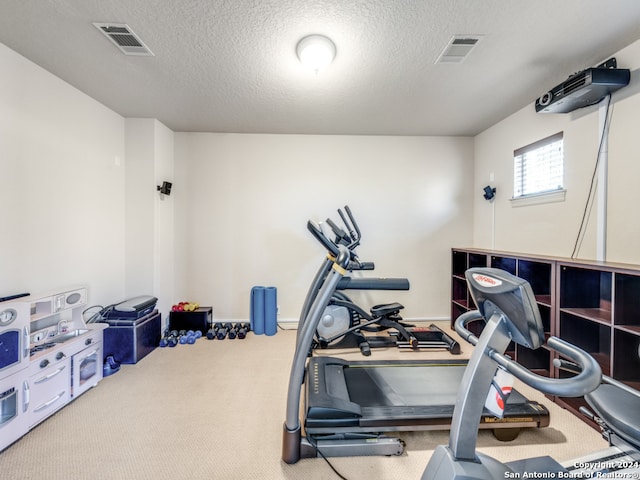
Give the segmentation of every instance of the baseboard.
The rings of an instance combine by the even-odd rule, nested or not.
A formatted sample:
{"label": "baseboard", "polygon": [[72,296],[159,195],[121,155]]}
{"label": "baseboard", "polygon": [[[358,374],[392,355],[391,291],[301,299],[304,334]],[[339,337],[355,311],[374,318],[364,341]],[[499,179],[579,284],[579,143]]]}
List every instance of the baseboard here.
{"label": "baseboard", "polygon": [[[445,322],[450,323],[451,320],[450,317],[403,317],[403,321],[407,323],[431,323],[438,322],[436,323]],[[299,321],[298,319],[278,319],[278,324],[282,329],[286,330],[293,329],[297,329]]]}
{"label": "baseboard", "polygon": [[[283,329],[287,330],[292,329],[297,329],[299,321],[297,318],[290,318],[288,319],[278,319],[278,326]],[[212,323],[230,323],[234,324],[239,323],[250,323],[250,319],[226,319],[214,318]]]}
{"label": "baseboard", "polygon": [[293,330],[297,329],[299,323],[299,319],[290,318],[288,319],[279,319],[278,322],[279,327],[280,327],[285,330]]}
{"label": "baseboard", "polygon": [[[403,317],[403,321],[407,323],[417,323],[450,322],[450,317]],[[278,326],[284,330],[296,330],[300,321],[296,318],[285,318],[283,319],[278,319]],[[249,319],[216,319],[218,318],[212,320],[215,323],[250,323]]]}

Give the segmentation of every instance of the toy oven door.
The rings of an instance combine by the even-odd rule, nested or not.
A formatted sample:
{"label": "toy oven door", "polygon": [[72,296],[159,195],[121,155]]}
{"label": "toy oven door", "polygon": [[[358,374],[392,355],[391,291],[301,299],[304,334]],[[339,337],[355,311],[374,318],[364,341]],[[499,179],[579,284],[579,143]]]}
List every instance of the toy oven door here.
{"label": "toy oven door", "polygon": [[103,361],[102,360],[102,343],[98,342],[88,347],[72,357],[72,398],[76,397],[97,384],[102,378]]}
{"label": "toy oven door", "polygon": [[21,329],[0,329],[0,378],[6,377],[27,366],[29,355],[29,338],[28,327]]}
{"label": "toy oven door", "polygon": [[28,384],[22,372],[0,380],[0,451],[7,447],[27,433],[29,427],[27,418],[28,400]]}

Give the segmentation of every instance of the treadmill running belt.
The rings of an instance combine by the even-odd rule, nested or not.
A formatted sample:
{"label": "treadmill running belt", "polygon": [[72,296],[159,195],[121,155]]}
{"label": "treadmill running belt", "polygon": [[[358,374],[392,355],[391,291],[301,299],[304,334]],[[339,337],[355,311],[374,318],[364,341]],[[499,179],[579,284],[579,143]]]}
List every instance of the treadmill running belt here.
{"label": "treadmill running belt", "polygon": [[[364,408],[369,407],[402,406],[434,406],[441,405],[454,406],[459,385],[465,370],[465,366],[431,365],[426,367],[406,366],[396,366],[383,368],[351,367],[343,369],[350,400]],[[508,403],[522,403],[527,400],[515,390],[509,398]]]}
{"label": "treadmill running belt", "polygon": [[[350,362],[332,357],[314,357],[309,360],[307,371],[306,408],[305,428],[308,434],[330,434],[338,432],[376,432],[409,430],[446,429],[450,427],[458,390],[467,365],[466,361],[415,361]],[[498,419],[485,410],[480,428],[505,429],[515,430],[524,427],[543,427],[549,425],[549,412],[544,406],[513,390],[507,401],[503,418]]]}

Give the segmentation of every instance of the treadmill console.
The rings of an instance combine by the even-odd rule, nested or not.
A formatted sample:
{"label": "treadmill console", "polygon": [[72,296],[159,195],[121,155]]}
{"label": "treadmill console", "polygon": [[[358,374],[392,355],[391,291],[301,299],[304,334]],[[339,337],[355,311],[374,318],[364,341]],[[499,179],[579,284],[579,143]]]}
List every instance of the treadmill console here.
{"label": "treadmill console", "polygon": [[498,314],[504,317],[511,337],[514,342],[531,349],[538,349],[544,342],[544,331],[535,297],[530,285],[527,281],[502,270],[493,268],[470,268],[465,273],[470,292],[481,314],[487,320],[494,314]]}

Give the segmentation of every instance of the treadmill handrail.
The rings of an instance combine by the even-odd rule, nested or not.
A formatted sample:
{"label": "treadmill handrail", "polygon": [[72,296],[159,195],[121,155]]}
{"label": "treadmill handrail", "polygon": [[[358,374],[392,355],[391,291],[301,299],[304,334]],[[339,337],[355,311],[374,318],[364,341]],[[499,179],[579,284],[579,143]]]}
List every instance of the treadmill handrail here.
{"label": "treadmill handrail", "polygon": [[330,270],[335,258],[328,254],[324,259],[312,282],[311,286],[308,291],[302,307],[297,329],[297,339],[298,339],[306,318],[317,295]]}
{"label": "treadmill handrail", "polygon": [[305,318],[302,328],[298,333],[297,343],[291,367],[287,400],[285,427],[290,433],[300,428],[299,407],[300,409],[301,390],[303,382],[306,364],[306,359],[311,347],[316,329],[324,311],[336,289],[338,282],[346,273],[345,269],[348,264],[350,255],[346,246],[340,245],[338,255],[327,278],[323,283]]}

